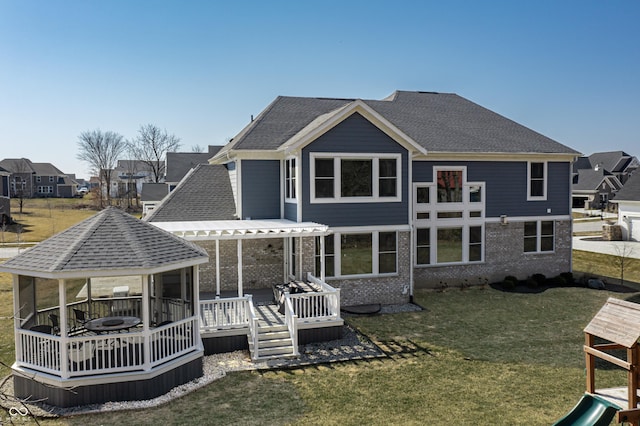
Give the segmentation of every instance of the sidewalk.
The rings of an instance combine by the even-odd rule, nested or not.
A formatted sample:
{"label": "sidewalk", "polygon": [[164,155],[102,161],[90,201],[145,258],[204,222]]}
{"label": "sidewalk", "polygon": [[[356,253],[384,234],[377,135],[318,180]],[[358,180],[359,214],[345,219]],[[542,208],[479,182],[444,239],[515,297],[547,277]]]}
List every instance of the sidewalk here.
{"label": "sidewalk", "polygon": [[640,259],[640,242],[634,241],[607,241],[603,240],[599,237],[593,236],[573,237],[573,249],[593,252],[618,256],[623,256],[630,258]]}

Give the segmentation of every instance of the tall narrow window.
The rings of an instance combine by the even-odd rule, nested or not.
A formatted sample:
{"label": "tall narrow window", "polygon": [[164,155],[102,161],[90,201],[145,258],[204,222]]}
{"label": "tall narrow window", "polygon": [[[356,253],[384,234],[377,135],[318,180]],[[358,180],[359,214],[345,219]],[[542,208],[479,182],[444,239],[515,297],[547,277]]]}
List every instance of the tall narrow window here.
{"label": "tall narrow window", "polygon": [[482,226],[470,226],[469,229],[469,262],[482,261]]}
{"label": "tall narrow window", "polygon": [[416,245],[417,249],[416,256],[416,263],[419,265],[427,265],[431,263],[430,256],[431,258],[430,239],[430,228],[418,228],[416,231]]}
{"label": "tall narrow window", "polygon": [[387,273],[395,273],[397,270],[397,244],[396,240],[397,232],[379,232],[379,240],[378,255],[379,259],[378,264],[380,274]]}
{"label": "tall narrow window", "polygon": [[334,198],[334,160],[331,158],[315,158],[315,198]]}
{"label": "tall narrow window", "polygon": [[529,198],[544,198],[546,195],[546,163],[540,162],[530,162],[529,165]]}
{"label": "tall narrow window", "polygon": [[292,200],[296,199],[296,158],[290,158],[285,161],[285,199]]}
{"label": "tall narrow window", "polygon": [[[324,248],[325,252],[325,277],[331,277],[335,276],[335,256],[334,235],[332,234],[324,237],[325,240]],[[322,237],[316,237],[315,252],[315,271],[317,277],[319,277],[321,269],[320,258],[321,255],[320,250],[320,238],[324,238]]]}
{"label": "tall narrow window", "polygon": [[395,197],[397,194],[397,161],[394,159],[379,159],[379,197]]}

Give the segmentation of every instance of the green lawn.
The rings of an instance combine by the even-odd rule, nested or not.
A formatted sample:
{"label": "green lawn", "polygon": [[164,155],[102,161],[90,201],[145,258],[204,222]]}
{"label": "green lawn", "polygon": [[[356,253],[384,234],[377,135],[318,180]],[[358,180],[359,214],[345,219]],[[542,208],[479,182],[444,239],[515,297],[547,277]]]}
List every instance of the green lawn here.
{"label": "green lawn", "polygon": [[[125,423],[130,424],[278,424],[307,425],[412,424],[549,425],[568,411],[584,392],[585,380],[582,330],[608,297],[638,298],[639,293],[623,294],[577,288],[550,289],[538,294],[507,293],[489,288],[440,292],[419,291],[416,301],[427,309],[421,312],[387,315],[350,317],[349,321],[391,354],[390,358],[367,361],[358,361],[280,371],[232,373],[198,391],[156,408],[134,411],[81,416],[44,422],[76,425]],[[602,369],[597,372],[597,387],[625,386],[625,377],[620,370]]]}

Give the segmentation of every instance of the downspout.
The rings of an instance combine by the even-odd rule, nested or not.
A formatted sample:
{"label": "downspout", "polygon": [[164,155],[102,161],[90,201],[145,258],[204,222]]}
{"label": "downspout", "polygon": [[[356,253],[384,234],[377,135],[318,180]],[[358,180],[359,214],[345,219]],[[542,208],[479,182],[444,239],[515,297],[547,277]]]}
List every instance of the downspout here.
{"label": "downspout", "polygon": [[409,150],[407,150],[408,176],[407,188],[408,196],[408,208],[410,231],[409,248],[410,246],[409,254],[410,252],[409,266],[410,275],[409,298],[410,303],[414,303],[414,257],[415,253],[414,236],[415,231],[413,218],[414,216],[413,192],[412,171],[413,162]]}

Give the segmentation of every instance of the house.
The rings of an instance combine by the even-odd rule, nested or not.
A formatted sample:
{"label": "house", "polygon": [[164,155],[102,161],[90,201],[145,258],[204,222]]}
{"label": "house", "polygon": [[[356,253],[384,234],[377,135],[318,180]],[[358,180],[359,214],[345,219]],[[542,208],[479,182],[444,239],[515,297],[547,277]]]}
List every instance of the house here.
{"label": "house", "polygon": [[24,158],[18,159],[4,159],[0,162],[0,166],[10,172],[10,190],[13,197],[63,197],[67,198],[75,196],[77,184],[74,180],[50,163],[35,163],[28,159]]}
{"label": "house", "polygon": [[11,222],[10,188],[9,181],[11,173],[1,167],[0,168],[0,226],[7,224]]}
{"label": "house", "polygon": [[221,294],[237,291],[238,297],[288,281],[304,281],[312,277],[340,291],[341,305],[389,304],[409,302],[416,287],[429,288],[483,284],[514,275],[522,279],[537,272],[552,275],[571,270],[571,196],[572,162],[580,153],[457,95],[440,93],[399,91],[382,100],[278,97],[210,160],[211,166],[201,166],[186,176],[177,188],[145,219],[154,225],[206,247],[212,261],[201,269],[201,289]]}
{"label": "house", "polygon": [[140,200],[142,204],[143,208],[142,216],[144,217],[151,213],[157,205],[169,192],[169,186],[165,183],[143,183],[142,188]]}
{"label": "house", "polygon": [[165,182],[170,186],[170,190],[173,190],[183,177],[192,169],[201,164],[208,164],[208,160],[214,156],[223,146],[209,145],[207,152],[198,153],[196,152],[169,152],[166,156],[166,173]]}
{"label": "house", "polygon": [[[155,182],[155,178],[154,171],[148,163],[140,160],[118,160],[116,166],[112,172],[111,190],[109,194],[113,197],[123,197],[128,195],[132,198],[136,198],[141,193],[143,184],[147,182]],[[160,161],[159,166],[160,170],[164,171],[165,161]],[[160,182],[165,180],[163,175]]]}
{"label": "house", "polygon": [[577,158],[573,166],[572,201],[573,208],[601,209],[607,207],[609,202],[623,186],[629,178],[640,165],[636,157],[630,155],[623,151],[611,151],[609,152],[599,152]]}
{"label": "house", "polygon": [[623,188],[617,193],[615,199],[611,201],[618,206],[618,223],[622,230],[622,236],[623,240],[640,241],[640,175],[636,173],[628,179]]}

